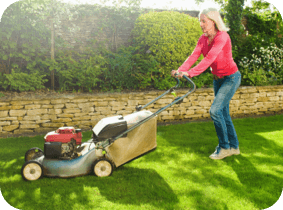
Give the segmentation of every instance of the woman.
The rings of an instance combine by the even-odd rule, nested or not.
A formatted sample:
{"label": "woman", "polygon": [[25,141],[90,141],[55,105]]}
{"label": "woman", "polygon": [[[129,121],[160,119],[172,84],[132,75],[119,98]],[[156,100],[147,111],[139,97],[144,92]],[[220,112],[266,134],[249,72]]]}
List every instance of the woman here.
{"label": "woman", "polygon": [[[176,72],[180,78],[184,75],[188,76],[191,78],[200,74],[205,71],[209,67],[211,67],[213,76],[213,82],[215,97],[212,105],[210,109],[210,115],[213,121],[219,141],[219,143],[214,153],[209,157],[212,159],[222,159],[228,156],[240,154],[238,138],[229,113],[229,103],[241,83],[241,75],[232,57],[232,53],[231,40],[227,32],[228,30],[225,26],[221,17],[217,9],[209,8],[202,11],[199,16],[200,24],[204,34],[200,38],[194,51],[177,71],[173,70],[170,75],[175,76]],[[202,53],[205,58],[197,65],[191,69],[190,68],[197,60]]]}

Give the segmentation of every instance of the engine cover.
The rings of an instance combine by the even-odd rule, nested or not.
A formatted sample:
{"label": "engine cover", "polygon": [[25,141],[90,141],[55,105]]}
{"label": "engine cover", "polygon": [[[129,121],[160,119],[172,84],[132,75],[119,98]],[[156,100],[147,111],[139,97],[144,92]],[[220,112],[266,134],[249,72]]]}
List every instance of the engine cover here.
{"label": "engine cover", "polygon": [[120,115],[119,116],[109,117],[103,119],[99,121],[93,129],[93,132],[95,140],[100,141],[102,141],[109,138],[112,138],[118,135],[127,130],[127,123],[124,118]]}
{"label": "engine cover", "polygon": [[[93,136],[94,140],[98,141],[102,141],[106,139],[115,137],[124,132],[129,128],[134,125],[145,119],[153,114],[152,112],[145,110],[141,110],[143,111],[136,112],[131,114],[124,117],[121,115],[110,117],[105,118],[101,120],[97,123],[93,129]],[[127,137],[126,133],[123,137]]]}

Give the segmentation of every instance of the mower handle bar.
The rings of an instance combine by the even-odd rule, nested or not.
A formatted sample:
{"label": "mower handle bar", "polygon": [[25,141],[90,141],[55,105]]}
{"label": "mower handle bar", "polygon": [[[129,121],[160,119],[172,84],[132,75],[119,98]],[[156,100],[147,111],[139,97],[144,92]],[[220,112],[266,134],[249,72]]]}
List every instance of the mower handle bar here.
{"label": "mower handle bar", "polygon": [[[177,77],[173,78],[176,80],[177,84],[173,87],[172,87],[161,95],[147,104],[142,107],[141,108],[140,110],[144,109],[155,102],[169,93],[173,92],[173,91],[179,87],[180,81]],[[166,109],[168,108],[182,100],[190,94],[195,91],[196,87],[195,83],[188,77],[186,75],[182,76],[193,86],[192,92],[191,90],[190,92],[191,88],[188,93],[181,97],[178,97],[176,101],[176,98],[175,101],[172,102],[169,107],[166,106]],[[175,76],[176,76],[180,75],[176,73]],[[166,110],[165,109],[163,110],[162,111]],[[173,103],[174,102],[176,103]]]}
{"label": "mower handle bar", "polygon": [[[102,142],[99,142],[98,148],[103,148],[103,149],[114,142],[116,140],[120,138],[137,127],[151,119],[175,104],[181,101],[186,97],[192,93],[196,90],[196,86],[194,82],[188,77],[186,75],[182,76],[193,86],[188,92],[181,97],[179,97],[175,98],[175,100],[166,106],[160,109],[151,115],[144,119],[139,122],[125,131],[120,134],[112,139],[108,139]],[[163,97],[167,94],[172,92],[179,87],[180,81],[178,78],[175,78],[175,79],[177,83],[174,87],[172,87],[164,93],[155,99],[150,102],[139,109],[139,111],[147,107],[158,100]],[[175,74],[175,76],[178,76],[178,74]]]}

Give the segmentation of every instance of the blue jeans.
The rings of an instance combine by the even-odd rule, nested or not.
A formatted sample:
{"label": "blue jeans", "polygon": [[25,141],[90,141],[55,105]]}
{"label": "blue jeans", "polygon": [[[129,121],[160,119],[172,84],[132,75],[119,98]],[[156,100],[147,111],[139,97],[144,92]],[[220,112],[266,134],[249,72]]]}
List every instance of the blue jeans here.
{"label": "blue jeans", "polygon": [[219,147],[226,149],[233,148],[237,149],[239,145],[237,136],[231,117],[229,113],[229,103],[236,91],[240,85],[241,81],[241,74],[238,70],[237,72],[231,75],[225,77],[221,79],[215,80],[213,81],[215,97],[212,105],[210,109],[210,115],[214,123],[215,128],[219,141]]}

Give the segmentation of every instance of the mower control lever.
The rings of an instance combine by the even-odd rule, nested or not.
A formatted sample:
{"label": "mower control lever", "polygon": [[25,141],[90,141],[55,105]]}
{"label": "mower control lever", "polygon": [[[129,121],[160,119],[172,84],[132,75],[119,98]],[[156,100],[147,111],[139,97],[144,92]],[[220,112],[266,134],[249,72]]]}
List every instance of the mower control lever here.
{"label": "mower control lever", "polygon": [[137,105],[136,107],[136,111],[141,111],[142,110],[142,106],[141,105]]}

